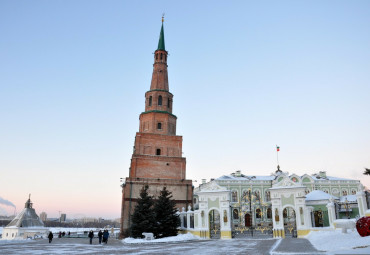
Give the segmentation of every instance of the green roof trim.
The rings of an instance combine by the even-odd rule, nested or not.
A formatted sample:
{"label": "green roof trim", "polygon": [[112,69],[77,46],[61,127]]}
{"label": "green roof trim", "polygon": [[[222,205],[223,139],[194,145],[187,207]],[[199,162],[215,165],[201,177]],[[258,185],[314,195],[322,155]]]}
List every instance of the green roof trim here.
{"label": "green roof trim", "polygon": [[177,116],[173,114],[166,111],[152,110],[150,111],[143,112],[140,114],[145,114],[154,112],[155,113],[163,113],[168,114],[176,118],[177,120]]}
{"label": "green roof trim", "polygon": [[164,36],[163,21],[162,23],[161,30],[159,40],[158,46],[157,50],[164,50],[165,52],[165,45]]}

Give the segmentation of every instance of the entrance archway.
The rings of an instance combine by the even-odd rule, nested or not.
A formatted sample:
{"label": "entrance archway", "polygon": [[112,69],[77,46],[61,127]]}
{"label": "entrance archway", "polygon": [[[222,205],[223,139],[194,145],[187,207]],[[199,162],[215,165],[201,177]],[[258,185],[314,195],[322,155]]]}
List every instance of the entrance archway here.
{"label": "entrance archway", "polygon": [[252,225],[252,219],[250,214],[248,213],[246,214],[245,215],[245,227],[251,227]]}
{"label": "entrance archway", "polygon": [[210,238],[217,239],[219,239],[221,235],[220,234],[220,213],[216,210],[214,209],[209,212],[209,224]]}
{"label": "entrance archway", "polygon": [[287,207],[283,210],[283,214],[284,226],[285,236],[297,237],[296,222],[296,215],[295,210],[291,207]]}

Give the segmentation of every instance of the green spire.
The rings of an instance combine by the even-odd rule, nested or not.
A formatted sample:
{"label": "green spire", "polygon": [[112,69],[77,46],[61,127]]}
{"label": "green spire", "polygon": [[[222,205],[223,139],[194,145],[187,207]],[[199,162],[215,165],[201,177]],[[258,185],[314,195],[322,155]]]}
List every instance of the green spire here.
{"label": "green spire", "polygon": [[163,17],[162,19],[162,23],[160,35],[158,46],[157,50],[164,50],[165,52],[165,45],[164,36],[163,21]]}

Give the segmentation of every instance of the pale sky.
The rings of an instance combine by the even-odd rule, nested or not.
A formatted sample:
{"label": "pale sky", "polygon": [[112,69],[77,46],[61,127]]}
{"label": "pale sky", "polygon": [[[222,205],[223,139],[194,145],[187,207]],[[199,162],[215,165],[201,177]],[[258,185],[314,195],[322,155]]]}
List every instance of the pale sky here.
{"label": "pale sky", "polygon": [[[181,3],[170,1],[24,1],[1,0],[0,8],[0,197],[14,203],[20,212],[30,192],[37,212],[46,211],[50,217],[57,217],[61,210],[67,217],[84,216],[115,218],[120,217],[121,199],[120,177],[127,177],[135,135],[139,128],[139,115],[144,109],[144,95],[150,86],[154,51],[158,43],[162,12],[166,13],[164,26],[166,47],[169,53],[168,65],[170,90],[174,95],[173,113],[178,117],[177,134],[183,136],[183,149],[187,162],[187,178],[197,180],[215,178],[239,170],[248,175],[268,175],[276,170],[276,143],[281,149],[279,157],[282,170],[300,175],[326,171],[328,175],[361,180],[364,185],[370,187],[370,176],[361,175],[365,167],[370,168],[370,1],[188,1]],[[0,212],[13,213],[14,208],[0,204]]]}

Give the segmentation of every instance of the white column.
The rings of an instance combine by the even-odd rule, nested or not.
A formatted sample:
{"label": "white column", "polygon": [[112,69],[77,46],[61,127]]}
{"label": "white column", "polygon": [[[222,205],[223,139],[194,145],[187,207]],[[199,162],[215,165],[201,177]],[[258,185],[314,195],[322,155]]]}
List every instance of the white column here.
{"label": "white column", "polygon": [[328,208],[328,212],[329,222],[331,228],[334,228],[334,224],[333,223],[336,218],[335,211],[334,199],[332,198],[328,201],[331,201],[325,206]]}
{"label": "white column", "polygon": [[188,209],[188,210],[186,214],[187,220],[187,229],[190,229],[190,218],[192,211],[191,212],[191,207],[189,204]]}
{"label": "white column", "polygon": [[365,216],[366,210],[368,209],[367,206],[366,201],[365,192],[361,191],[358,191],[356,194],[357,200],[359,211],[361,217]]}

